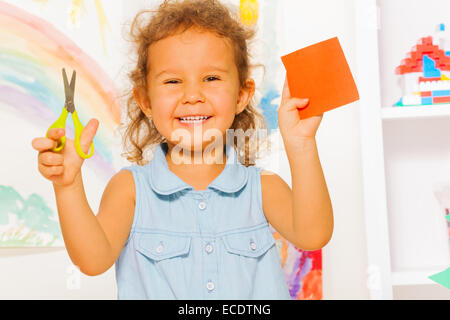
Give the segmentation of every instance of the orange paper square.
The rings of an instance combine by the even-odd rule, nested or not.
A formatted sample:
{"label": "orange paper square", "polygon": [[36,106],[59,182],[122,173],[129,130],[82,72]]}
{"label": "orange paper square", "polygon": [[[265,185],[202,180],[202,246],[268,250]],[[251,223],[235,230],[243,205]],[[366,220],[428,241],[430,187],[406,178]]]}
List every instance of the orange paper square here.
{"label": "orange paper square", "polygon": [[359,96],[358,91],[349,67],[337,37],[330,39],[307,47],[281,57],[283,63],[287,72],[287,78],[290,91],[291,97],[302,98],[308,98],[309,102],[308,106],[299,110],[300,118],[303,119],[314,116],[350,103],[359,100]]}

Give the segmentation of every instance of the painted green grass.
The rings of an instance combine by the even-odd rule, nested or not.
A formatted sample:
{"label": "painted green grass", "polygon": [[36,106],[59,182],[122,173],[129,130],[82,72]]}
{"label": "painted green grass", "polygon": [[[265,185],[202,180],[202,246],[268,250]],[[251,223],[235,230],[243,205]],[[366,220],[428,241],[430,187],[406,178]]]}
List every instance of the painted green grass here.
{"label": "painted green grass", "polygon": [[[0,233],[0,247],[15,246],[52,246],[55,241],[62,239],[60,227],[58,222],[54,220],[55,214],[53,210],[47,205],[42,197],[35,193],[32,194],[25,200],[13,187],[0,185],[0,225],[8,226],[9,222],[9,214],[15,215],[20,223],[20,227]],[[41,239],[43,234],[50,235],[50,240]],[[23,232],[25,227],[29,230],[25,235]]]}

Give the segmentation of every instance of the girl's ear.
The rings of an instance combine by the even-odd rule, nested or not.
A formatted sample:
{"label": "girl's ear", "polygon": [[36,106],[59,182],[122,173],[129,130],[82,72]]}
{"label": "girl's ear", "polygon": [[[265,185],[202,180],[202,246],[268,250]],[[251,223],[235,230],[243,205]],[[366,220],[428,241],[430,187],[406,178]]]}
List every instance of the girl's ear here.
{"label": "girl's ear", "polygon": [[146,92],[143,88],[139,87],[135,87],[133,90],[133,96],[140,108],[144,113],[147,117],[151,117],[151,109],[150,102],[148,96]]}
{"label": "girl's ear", "polygon": [[242,112],[247,106],[254,95],[255,91],[255,82],[252,78],[248,78],[245,83],[245,87],[244,87],[240,89],[237,104],[236,111],[236,115]]}

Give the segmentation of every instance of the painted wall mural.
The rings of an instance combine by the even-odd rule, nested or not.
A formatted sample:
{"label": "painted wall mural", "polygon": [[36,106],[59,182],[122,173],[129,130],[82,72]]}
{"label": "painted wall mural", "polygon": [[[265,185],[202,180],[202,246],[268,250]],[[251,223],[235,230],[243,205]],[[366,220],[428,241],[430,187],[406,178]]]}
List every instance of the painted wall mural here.
{"label": "painted wall mural", "polygon": [[[55,203],[52,199],[52,185],[38,174],[36,156],[31,149],[31,142],[34,137],[43,136],[48,126],[56,120],[61,112],[64,102],[64,91],[61,73],[62,68],[77,71],[77,86],[75,102],[80,120],[84,123],[95,117],[102,122],[95,139],[96,152],[86,165],[98,174],[97,178],[106,182],[115,171],[112,165],[112,149],[113,133],[120,120],[120,107],[116,98],[118,94],[114,84],[98,64],[69,38],[50,23],[11,4],[0,2],[0,123],[3,154],[0,161],[0,246],[63,246]],[[66,124],[67,136],[73,137],[75,132],[70,116]]]}

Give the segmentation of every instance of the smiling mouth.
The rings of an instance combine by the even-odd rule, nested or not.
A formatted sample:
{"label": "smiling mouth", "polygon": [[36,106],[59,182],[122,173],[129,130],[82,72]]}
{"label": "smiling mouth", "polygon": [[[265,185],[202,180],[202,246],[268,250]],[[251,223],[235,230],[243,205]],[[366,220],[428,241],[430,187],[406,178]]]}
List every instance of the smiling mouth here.
{"label": "smiling mouth", "polygon": [[190,116],[186,117],[181,117],[177,118],[178,121],[183,124],[200,124],[205,122],[211,118],[213,117],[211,116]]}

